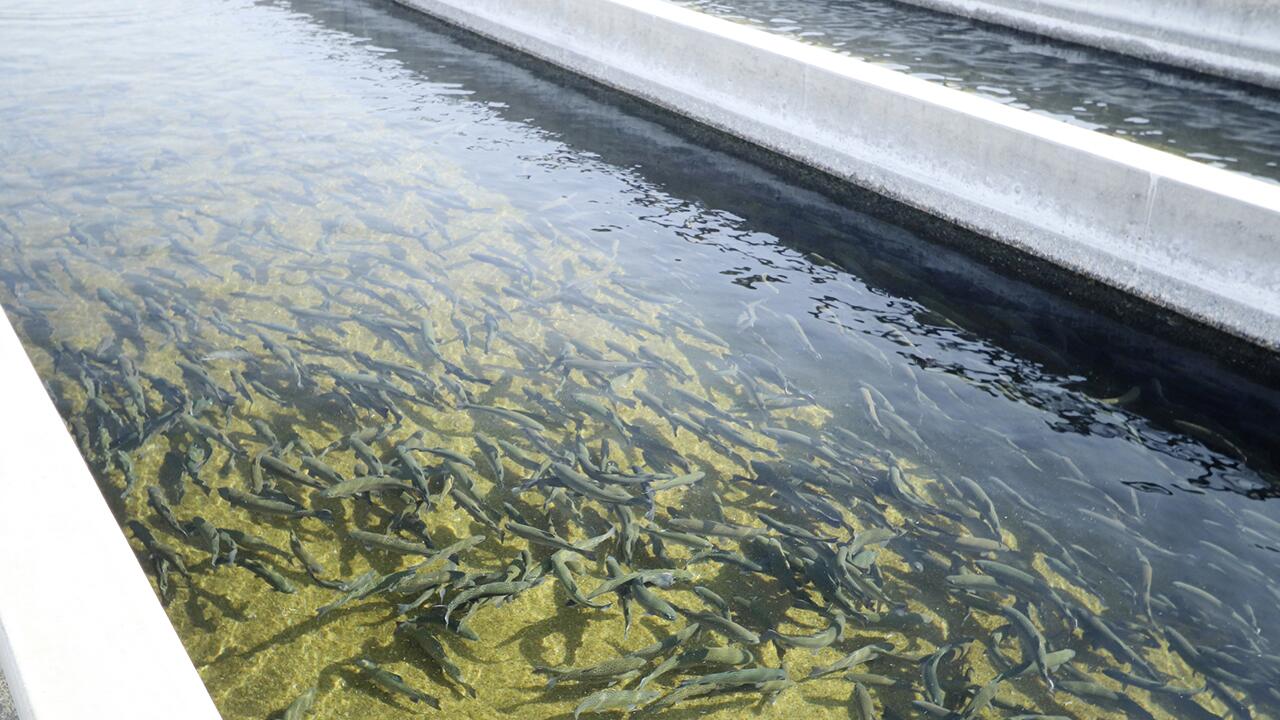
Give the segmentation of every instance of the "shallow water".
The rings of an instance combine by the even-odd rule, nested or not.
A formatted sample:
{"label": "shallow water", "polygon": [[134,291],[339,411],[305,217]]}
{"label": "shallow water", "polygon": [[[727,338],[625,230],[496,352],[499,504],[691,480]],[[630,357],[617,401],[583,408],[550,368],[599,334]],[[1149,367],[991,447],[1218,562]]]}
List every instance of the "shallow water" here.
{"label": "shallow water", "polygon": [[679,4],[814,43],[952,87],[974,92],[999,102],[1051,116],[1096,131],[1118,136],[1211,164],[1275,181],[1280,178],[1280,92],[1174,69],[1078,45],[1060,42],[887,0],[677,0]]}
{"label": "shallow water", "polygon": [[[368,657],[463,717],[565,717],[605,683],[561,682],[549,691],[539,668],[608,662],[691,626],[634,608],[630,631],[613,592],[600,610],[568,605],[566,585],[542,568],[554,551],[513,530],[508,514],[576,543],[616,531],[584,554],[575,583],[588,594],[607,577],[606,555],[628,568],[682,571],[649,590],[682,610],[716,612],[698,585],[729,601],[735,622],[763,640],[725,629],[705,631],[686,647],[733,645],[797,683],[650,705],[640,712],[685,717],[850,717],[854,683],[839,672],[809,681],[810,673],[876,641],[893,651],[856,669],[893,680],[860,679],[885,717],[917,717],[916,700],[962,710],[1001,667],[1033,652],[995,603],[1014,603],[1044,636],[1047,650],[1076,652],[1047,682],[1034,671],[995,684],[997,708],[973,709],[976,718],[1035,712],[1081,717],[1218,717],[1231,701],[1273,718],[1280,512],[1273,501],[1277,392],[981,265],[855,198],[838,203],[742,159],[704,146],[650,114],[381,3],[308,1],[283,4],[228,2],[10,6],[0,12],[0,296],[100,482],[132,542],[225,718],[268,718],[316,686],[314,717],[416,717],[432,711],[372,684],[353,663]],[[324,583],[402,571],[422,558],[365,547],[351,532],[389,530],[403,542],[486,537],[459,555],[447,590],[400,614],[413,597],[389,588],[316,616],[343,593],[313,579],[289,550],[292,531],[319,563]],[[478,641],[424,620],[476,698],[396,629],[398,620],[437,614],[490,572],[531,584],[503,602],[454,604]],[[399,491],[325,499],[323,477],[255,471],[266,454],[299,469],[309,453],[348,480],[382,463]],[[1129,686],[1122,698],[1087,700],[1086,680],[1119,690],[1115,670],[1143,672],[1084,629],[1097,616],[1159,677],[1192,697]],[[769,541],[707,536],[720,550],[749,554],[760,570],[650,534],[693,519],[716,519]],[[1002,571],[992,560],[1033,575],[1032,586],[968,595],[945,577]],[[275,518],[230,504],[221,490],[254,491],[335,517]],[[618,465],[584,490],[538,468],[568,452],[572,463]],[[511,443],[534,458],[527,468],[506,453],[501,481],[478,448],[477,435]],[[197,521],[258,536],[276,550],[204,538]],[[768,632],[827,637],[830,646],[779,653]],[[677,668],[646,686],[664,694],[719,667]],[[837,563],[835,551],[879,527],[895,537]],[[689,486],[645,493],[685,468],[706,474]],[[245,557],[277,571],[281,593],[242,564]],[[373,461],[345,437],[369,427]],[[425,467],[422,493],[396,447]],[[519,409],[543,427],[473,407]],[[1138,552],[1152,565],[1149,617]],[[622,512],[590,492],[633,498]]]}

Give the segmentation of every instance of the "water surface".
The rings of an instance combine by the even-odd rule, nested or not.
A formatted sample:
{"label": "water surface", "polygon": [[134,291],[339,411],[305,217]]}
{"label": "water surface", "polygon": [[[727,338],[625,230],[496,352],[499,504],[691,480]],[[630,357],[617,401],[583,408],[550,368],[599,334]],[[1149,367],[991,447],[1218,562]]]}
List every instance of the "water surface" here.
{"label": "water surface", "polygon": [[[919,717],[921,701],[976,716],[1206,717],[1245,712],[1273,718],[1280,512],[1273,503],[1277,390],[959,254],[872,200],[833,199],[701,141],[649,112],[382,3],[311,0],[288,3],[151,2],[5,6],[0,13],[0,296],[225,718],[270,718],[314,686],[314,717],[421,718],[429,701],[388,690],[356,663],[366,658],[461,717],[570,717],[589,697],[677,717],[850,717],[863,694],[884,717]],[[756,674],[699,680],[734,669],[683,654],[710,647]],[[610,578],[610,557],[620,573],[648,573],[590,599]],[[548,683],[558,670],[590,667],[602,678]],[[822,673],[870,644],[863,663]],[[434,551],[472,537],[475,544],[442,557]],[[1036,671],[1037,636],[1053,670]],[[310,573],[290,541],[314,558]]]}

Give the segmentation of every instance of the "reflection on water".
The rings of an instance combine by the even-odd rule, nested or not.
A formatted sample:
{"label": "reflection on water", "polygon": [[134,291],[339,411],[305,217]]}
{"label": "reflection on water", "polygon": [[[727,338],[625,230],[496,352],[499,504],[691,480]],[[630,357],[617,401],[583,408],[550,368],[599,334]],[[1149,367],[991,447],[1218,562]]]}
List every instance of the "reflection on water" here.
{"label": "reflection on water", "polygon": [[[3,301],[225,717],[351,717],[417,717],[433,708],[468,717],[564,717],[635,710],[684,717],[839,717],[1275,717],[1278,517],[1270,496],[1276,394],[990,271],[857,205],[839,205],[670,130],[588,90],[562,84],[405,12],[374,3],[309,0],[286,5],[154,0],[143,8],[6,12],[0,35],[0,237]],[[1160,359],[1107,354],[1096,346],[1142,342]]]}
{"label": "reflection on water", "polygon": [[1274,181],[1280,178],[1280,148],[1274,130],[1280,120],[1280,92],[1164,67],[1085,47],[1051,40],[889,0],[675,0],[680,4],[828,47],[935,82],[978,93],[1001,103],[1034,111],[1205,162]]}

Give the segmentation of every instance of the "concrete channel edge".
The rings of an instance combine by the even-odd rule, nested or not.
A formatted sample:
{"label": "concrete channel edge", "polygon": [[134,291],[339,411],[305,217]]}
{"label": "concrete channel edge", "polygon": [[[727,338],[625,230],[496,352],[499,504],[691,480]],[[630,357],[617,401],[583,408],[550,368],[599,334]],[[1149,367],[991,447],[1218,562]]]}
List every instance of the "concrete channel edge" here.
{"label": "concrete channel edge", "polygon": [[1111,0],[896,0],[903,3],[1122,54],[1146,60],[1272,88],[1280,88],[1280,12],[1266,0],[1131,0],[1122,3]]}
{"label": "concrete channel edge", "polygon": [[87,718],[129,718],[133,720],[218,720],[218,712],[131,549],[7,318],[0,312],[0,375],[3,379],[4,402],[0,412],[0,546],[5,548],[0,575],[0,662],[19,717],[25,720],[83,720]]}
{"label": "concrete channel edge", "polygon": [[951,89],[787,38],[655,0],[394,0],[399,3],[889,197],[1269,349],[1280,350],[1280,187]]}

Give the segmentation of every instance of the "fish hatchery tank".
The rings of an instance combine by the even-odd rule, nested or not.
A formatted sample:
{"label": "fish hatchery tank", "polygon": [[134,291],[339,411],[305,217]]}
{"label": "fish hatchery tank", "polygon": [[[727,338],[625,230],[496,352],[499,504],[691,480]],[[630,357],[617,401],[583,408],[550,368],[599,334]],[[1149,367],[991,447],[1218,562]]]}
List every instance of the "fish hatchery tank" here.
{"label": "fish hatchery tank", "polygon": [[1275,360],[1052,271],[878,198],[817,179],[730,141],[379,0],[68,2],[0,11],[0,300],[222,715],[229,720],[321,718],[1158,718],[1280,718],[1280,518]]}

